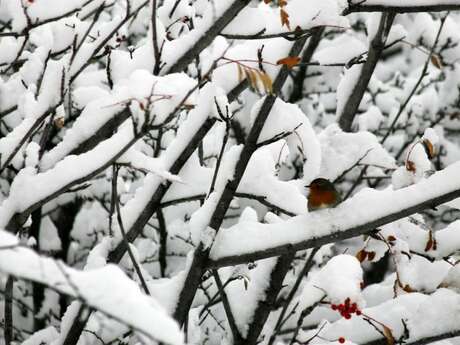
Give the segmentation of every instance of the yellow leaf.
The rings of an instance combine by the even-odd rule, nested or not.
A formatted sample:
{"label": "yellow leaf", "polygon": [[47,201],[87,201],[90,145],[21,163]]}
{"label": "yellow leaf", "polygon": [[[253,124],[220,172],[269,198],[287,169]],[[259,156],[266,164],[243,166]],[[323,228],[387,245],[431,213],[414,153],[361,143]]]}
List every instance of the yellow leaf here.
{"label": "yellow leaf", "polygon": [[238,81],[241,82],[244,78],[244,73],[242,68],[240,64],[237,63],[238,77]]}
{"label": "yellow leaf", "polygon": [[257,73],[262,84],[264,88],[265,92],[271,94],[273,90],[272,89],[272,82],[270,77],[267,73],[259,71],[257,71]]}
{"label": "yellow leaf", "polygon": [[245,71],[247,75],[249,82],[250,86],[256,91],[258,91],[257,78],[257,77],[254,71],[250,69],[246,68]]}

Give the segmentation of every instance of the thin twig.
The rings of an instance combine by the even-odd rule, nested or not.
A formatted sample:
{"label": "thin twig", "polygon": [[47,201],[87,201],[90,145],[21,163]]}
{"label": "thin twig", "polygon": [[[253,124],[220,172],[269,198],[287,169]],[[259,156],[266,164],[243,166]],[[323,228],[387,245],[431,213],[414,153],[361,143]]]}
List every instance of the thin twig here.
{"label": "thin twig", "polygon": [[[148,295],[151,295],[147,285],[142,273],[140,266],[136,259],[129,243],[126,238],[126,234],[121,216],[121,212],[120,208],[118,195],[117,190],[117,184],[116,182],[112,184],[114,189],[113,193],[115,196],[115,201],[117,217],[118,222],[121,234],[127,248],[127,251],[132,262],[134,268],[138,276],[145,293]],[[118,168],[114,163],[113,167],[112,178],[117,181],[118,173]]]}

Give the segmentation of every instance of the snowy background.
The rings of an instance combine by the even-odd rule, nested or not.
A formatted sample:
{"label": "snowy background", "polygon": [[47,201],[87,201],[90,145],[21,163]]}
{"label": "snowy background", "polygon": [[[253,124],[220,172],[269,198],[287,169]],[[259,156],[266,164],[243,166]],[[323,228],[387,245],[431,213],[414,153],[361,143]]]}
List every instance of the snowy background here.
{"label": "snowy background", "polygon": [[[0,345],[106,345],[195,344],[199,345],[410,344],[460,345],[460,44],[460,0],[4,0],[0,2]],[[344,201],[334,208],[308,212],[309,184],[318,176],[332,181]]]}

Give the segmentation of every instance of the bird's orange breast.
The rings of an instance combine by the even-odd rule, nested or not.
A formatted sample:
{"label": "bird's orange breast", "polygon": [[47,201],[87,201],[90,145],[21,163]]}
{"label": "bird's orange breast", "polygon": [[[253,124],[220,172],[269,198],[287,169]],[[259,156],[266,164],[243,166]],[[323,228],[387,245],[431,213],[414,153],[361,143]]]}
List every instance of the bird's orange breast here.
{"label": "bird's orange breast", "polygon": [[338,201],[338,197],[336,192],[334,191],[321,191],[313,189],[312,189],[308,197],[308,208],[311,209],[315,209],[322,208],[331,207],[336,205]]}

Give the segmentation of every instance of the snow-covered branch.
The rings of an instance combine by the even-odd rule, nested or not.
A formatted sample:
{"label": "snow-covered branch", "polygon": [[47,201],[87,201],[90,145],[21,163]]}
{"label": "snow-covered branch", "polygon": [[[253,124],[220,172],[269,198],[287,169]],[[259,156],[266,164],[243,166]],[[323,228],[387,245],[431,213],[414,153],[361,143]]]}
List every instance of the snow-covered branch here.
{"label": "snow-covered branch", "polygon": [[[263,224],[255,222],[240,223],[218,234],[211,250],[208,266],[213,268],[239,264],[281,255],[287,253],[316,247],[370,233],[381,226],[422,211],[439,206],[460,197],[460,185],[455,178],[460,172],[460,164],[456,163],[439,172],[415,185],[393,191],[363,191],[334,209],[301,216],[294,217],[284,222],[275,224]],[[266,240],[262,242],[258,239],[262,236],[266,236]],[[243,243],[239,240],[242,236],[245,239]]]}

